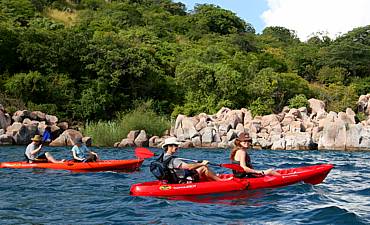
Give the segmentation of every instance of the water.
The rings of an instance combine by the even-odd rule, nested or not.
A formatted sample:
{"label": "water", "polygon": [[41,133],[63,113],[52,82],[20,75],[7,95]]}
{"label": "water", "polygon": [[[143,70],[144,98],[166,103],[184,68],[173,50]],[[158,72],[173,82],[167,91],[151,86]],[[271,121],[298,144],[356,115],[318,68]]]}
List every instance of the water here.
{"label": "water", "polygon": [[[370,224],[370,152],[312,151],[286,151],[252,150],[250,153],[256,169],[279,168],[289,168],[324,163],[331,163],[335,166],[323,183],[315,186],[301,183],[285,187],[273,189],[267,189],[200,197],[183,201],[145,197],[133,197],[129,195],[130,184],[153,180],[148,167],[150,160],[145,161],[140,171],[129,173],[102,172],[96,173],[75,173],[67,171],[49,170],[32,170],[0,169],[0,224],[194,224],[198,223],[209,224]],[[196,159],[206,159],[212,162],[227,163],[228,151],[222,150],[215,150],[185,149],[178,152],[181,157]],[[109,149],[95,148],[103,159],[126,159],[134,157],[133,149]],[[0,161],[15,161],[23,159],[24,146],[0,147]],[[69,157],[69,148],[47,148],[58,159]],[[218,173],[229,172],[226,168],[213,167]],[[151,149],[159,154],[160,149]]]}

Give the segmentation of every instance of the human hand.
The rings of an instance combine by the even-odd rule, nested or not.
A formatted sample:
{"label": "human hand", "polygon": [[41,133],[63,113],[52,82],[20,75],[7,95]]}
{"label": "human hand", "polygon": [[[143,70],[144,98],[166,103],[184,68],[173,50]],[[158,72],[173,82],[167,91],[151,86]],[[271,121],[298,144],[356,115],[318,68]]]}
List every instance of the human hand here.
{"label": "human hand", "polygon": [[210,162],[207,160],[203,160],[201,164],[205,166]]}

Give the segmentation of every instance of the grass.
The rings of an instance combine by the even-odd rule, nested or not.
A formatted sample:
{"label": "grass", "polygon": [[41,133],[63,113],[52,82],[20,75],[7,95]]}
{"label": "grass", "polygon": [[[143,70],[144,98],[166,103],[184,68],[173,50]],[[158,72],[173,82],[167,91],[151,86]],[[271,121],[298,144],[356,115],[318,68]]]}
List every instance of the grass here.
{"label": "grass", "polygon": [[103,121],[87,123],[82,131],[84,135],[92,138],[93,144],[95,146],[113,146],[115,142],[119,142],[123,139],[126,138],[128,133],[133,130],[145,130],[149,137],[156,135],[161,136],[168,129],[170,129],[171,125],[170,121],[164,117],[157,115],[153,110],[136,109],[128,113],[119,115],[119,119],[113,121],[103,122]]}
{"label": "grass", "polygon": [[76,21],[78,16],[76,12],[72,11],[72,12],[57,10],[59,9],[50,9],[50,8],[46,10],[46,15],[54,20],[62,23],[67,27],[73,26],[74,25]]}

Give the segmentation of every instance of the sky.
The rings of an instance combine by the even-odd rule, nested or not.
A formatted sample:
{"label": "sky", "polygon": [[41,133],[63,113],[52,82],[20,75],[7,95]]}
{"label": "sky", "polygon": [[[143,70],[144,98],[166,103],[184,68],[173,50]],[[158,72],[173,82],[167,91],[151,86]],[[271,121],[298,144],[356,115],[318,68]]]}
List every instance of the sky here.
{"label": "sky", "polygon": [[230,10],[250,24],[255,28],[257,33],[261,33],[264,28],[270,26],[281,26],[295,31],[298,37],[303,41],[307,40],[311,36],[320,32],[325,34],[333,39],[354,29],[355,28],[370,25],[370,0],[176,0],[185,4],[188,10],[192,10],[195,4],[203,4],[205,3],[217,5],[224,9]]}

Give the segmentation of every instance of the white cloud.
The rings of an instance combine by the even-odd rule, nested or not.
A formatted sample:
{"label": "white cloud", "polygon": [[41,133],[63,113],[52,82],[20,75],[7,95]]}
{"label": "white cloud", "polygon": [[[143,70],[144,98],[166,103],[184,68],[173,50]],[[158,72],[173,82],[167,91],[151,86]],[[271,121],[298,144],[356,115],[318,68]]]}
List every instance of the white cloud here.
{"label": "white cloud", "polygon": [[269,9],[262,14],[262,18],[267,26],[281,26],[296,31],[298,36],[302,40],[307,40],[308,37],[314,33],[319,32],[327,32],[330,38],[334,38],[341,34],[346,33],[354,28],[363,26],[370,25],[370,0],[267,0]]}

